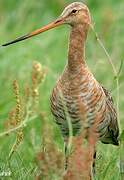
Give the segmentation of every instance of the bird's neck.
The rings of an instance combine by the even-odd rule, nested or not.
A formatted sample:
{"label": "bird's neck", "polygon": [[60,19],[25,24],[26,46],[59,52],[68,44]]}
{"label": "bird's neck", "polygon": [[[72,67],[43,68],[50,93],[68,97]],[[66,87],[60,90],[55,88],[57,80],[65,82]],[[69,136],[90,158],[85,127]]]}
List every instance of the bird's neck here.
{"label": "bird's neck", "polygon": [[77,70],[81,65],[85,65],[85,43],[87,35],[88,29],[88,27],[84,24],[85,25],[79,24],[81,25],[76,25],[72,27],[70,35],[69,47],[68,58],[68,68],[72,71]]}

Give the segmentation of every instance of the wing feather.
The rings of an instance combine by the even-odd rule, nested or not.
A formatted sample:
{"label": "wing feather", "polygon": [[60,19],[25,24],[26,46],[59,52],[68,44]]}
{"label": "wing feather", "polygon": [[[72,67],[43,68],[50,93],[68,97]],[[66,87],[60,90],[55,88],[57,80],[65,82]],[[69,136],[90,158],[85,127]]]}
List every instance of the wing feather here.
{"label": "wing feather", "polygon": [[112,142],[112,144],[116,145],[120,144],[118,142],[119,130],[117,118],[117,113],[115,108],[114,107],[114,103],[113,99],[110,94],[110,93],[106,88],[102,86],[102,88],[106,96],[106,103],[108,111],[108,112],[110,115],[110,119],[111,119],[110,123],[108,127],[108,134],[110,134],[106,136],[109,136],[111,138]]}

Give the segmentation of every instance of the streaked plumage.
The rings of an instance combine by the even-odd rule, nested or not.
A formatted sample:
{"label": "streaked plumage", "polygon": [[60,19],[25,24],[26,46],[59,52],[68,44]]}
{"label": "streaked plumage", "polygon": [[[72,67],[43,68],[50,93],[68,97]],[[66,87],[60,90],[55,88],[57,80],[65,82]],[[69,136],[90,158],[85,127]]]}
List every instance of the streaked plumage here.
{"label": "streaked plumage", "polygon": [[[80,126],[83,125],[83,124],[80,120],[85,122],[84,125],[87,128],[92,126],[95,120],[95,114],[97,114],[99,118],[98,120],[97,118],[98,123],[97,127],[100,139],[103,143],[109,143],[113,144],[118,145],[118,141],[117,139],[119,130],[118,129],[117,119],[117,115],[115,110],[113,106],[113,102],[108,92],[95,80],[93,76],[89,71],[87,67],[80,68],[79,73],[74,76],[70,76],[68,71],[69,71],[67,66],[63,74],[59,79],[56,85],[53,90],[51,97],[51,109],[54,116],[56,120],[56,122],[60,127],[61,130],[64,137],[68,136],[69,133],[68,128],[68,123],[66,117],[67,115],[66,110],[71,118],[73,127],[74,135],[79,134],[80,132]],[[81,116],[80,111],[81,108],[83,113],[84,110],[84,114]],[[84,119],[82,118],[81,117],[84,117]],[[66,109],[65,107],[66,104]]]}
{"label": "streaked plumage", "polygon": [[[118,126],[116,110],[115,110],[112,99],[110,95],[107,90],[98,83],[88,68],[85,62],[85,41],[86,39],[90,21],[91,21],[88,9],[84,4],[80,3],[73,3],[67,7],[63,12],[61,16],[65,17],[69,17],[69,23],[71,26],[71,32],[69,46],[68,62],[62,75],[61,75],[54,88],[51,97],[51,109],[54,116],[57,124],[59,125],[63,135],[65,137],[69,135],[69,131],[67,119],[67,112],[71,120],[73,128],[73,135],[79,134],[82,127],[85,128],[90,128],[94,123],[97,115],[97,129],[100,140],[104,143],[108,143],[118,145],[118,132],[119,134]],[[80,16],[76,15],[71,14],[72,10],[82,9],[82,13]],[[81,15],[83,20],[84,16],[87,21],[79,20]],[[81,115],[81,111],[83,112]]]}

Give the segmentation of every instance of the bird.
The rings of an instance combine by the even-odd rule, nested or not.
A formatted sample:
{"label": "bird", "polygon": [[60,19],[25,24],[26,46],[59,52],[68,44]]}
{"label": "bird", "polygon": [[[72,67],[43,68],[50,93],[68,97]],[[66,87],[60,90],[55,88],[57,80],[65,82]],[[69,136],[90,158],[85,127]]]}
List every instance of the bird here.
{"label": "bird", "polygon": [[[65,66],[64,70],[58,79],[53,89],[50,97],[51,111],[54,117],[55,121],[58,125],[62,134],[64,141],[69,137],[69,122],[71,122],[72,128],[72,136],[78,136],[81,132],[82,128],[88,129],[92,127],[95,122],[97,116],[96,131],[98,135],[98,140],[105,144],[112,144],[118,146],[119,144],[118,135],[119,137],[119,127],[117,118],[117,114],[116,110],[114,106],[113,100],[108,90],[105,88],[97,81],[87,65],[85,55],[85,46],[87,38],[91,23],[91,17],[90,12],[88,6],[81,2],[74,2],[65,7],[65,8],[59,17],[54,21],[45,26],[34,31],[2,45],[3,46],[7,46],[20,41],[25,40],[48,30],[52,29],[61,25],[70,25],[70,35],[68,49],[68,53],[67,62]],[[67,144],[65,148],[67,150]]]}

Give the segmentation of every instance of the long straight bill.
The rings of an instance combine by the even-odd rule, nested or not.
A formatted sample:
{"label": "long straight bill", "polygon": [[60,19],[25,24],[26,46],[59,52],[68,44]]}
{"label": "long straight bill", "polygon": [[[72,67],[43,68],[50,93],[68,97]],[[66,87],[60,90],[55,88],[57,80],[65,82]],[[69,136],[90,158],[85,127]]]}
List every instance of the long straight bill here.
{"label": "long straight bill", "polygon": [[48,30],[56,27],[64,23],[64,20],[63,19],[59,19],[55,21],[51,23],[50,23],[47,25],[43,27],[32,32],[18,38],[16,38],[16,39],[6,43],[1,46],[7,46],[15,43],[21,41],[25,40],[39,34]]}

